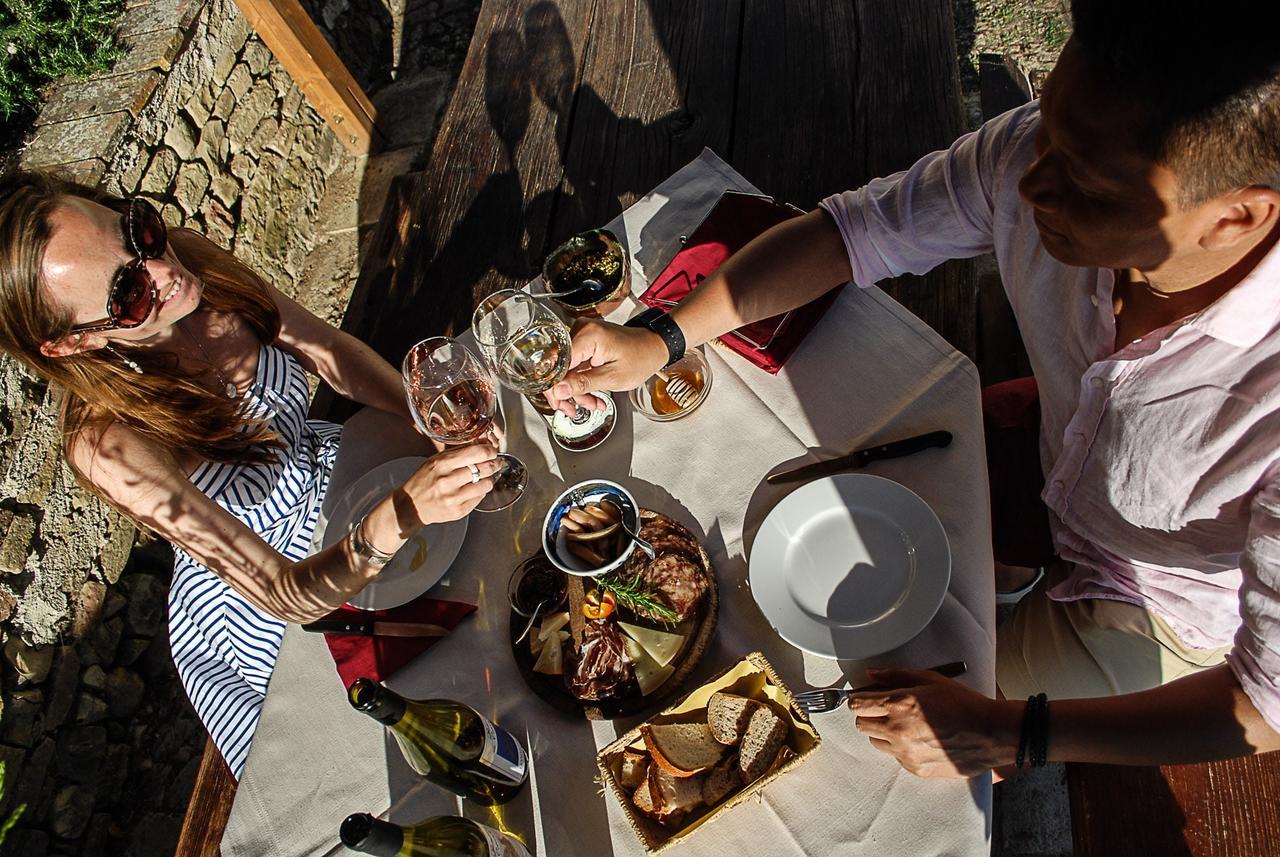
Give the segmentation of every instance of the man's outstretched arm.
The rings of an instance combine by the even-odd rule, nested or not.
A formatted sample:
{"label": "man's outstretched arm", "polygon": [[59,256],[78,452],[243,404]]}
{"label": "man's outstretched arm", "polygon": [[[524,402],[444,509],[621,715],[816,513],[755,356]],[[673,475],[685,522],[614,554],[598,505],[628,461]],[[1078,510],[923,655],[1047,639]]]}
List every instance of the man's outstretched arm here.
{"label": "man's outstretched arm", "polygon": [[[1147,691],[1110,697],[1050,701],[1048,760],[1143,765],[1196,763],[1280,750],[1280,734],[1269,726],[1225,664]],[[895,689],[858,694],[850,700],[859,728],[879,750],[894,756],[907,769],[923,777],[971,776],[1015,764],[1025,700],[990,699],[958,683],[930,672],[894,669],[870,672],[872,679]]]}
{"label": "man's outstretched arm", "polygon": [[[674,309],[671,315],[683,331],[688,348],[700,345],[740,326],[799,307],[851,279],[850,264],[840,232],[828,213],[819,209],[766,230],[728,260]],[[647,330],[621,327],[598,321],[582,321],[574,328],[574,371],[548,395],[555,405],[572,396],[582,399],[589,390],[628,390],[639,386],[667,362],[667,350],[660,336]]]}

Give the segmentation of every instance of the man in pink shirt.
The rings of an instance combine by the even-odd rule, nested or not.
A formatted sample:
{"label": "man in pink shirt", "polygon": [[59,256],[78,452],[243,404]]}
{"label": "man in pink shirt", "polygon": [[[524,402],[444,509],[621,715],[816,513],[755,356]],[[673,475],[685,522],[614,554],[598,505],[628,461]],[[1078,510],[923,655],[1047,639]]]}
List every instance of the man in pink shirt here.
{"label": "man in pink shirt", "polygon": [[[769,230],[724,265],[665,319],[646,329],[587,323],[574,333],[575,370],[551,395],[590,403],[589,389],[632,389],[667,363],[672,349],[700,344],[737,327],[800,305],[849,280],[862,287],[908,272],[922,273],[944,260],[994,252],[1039,385],[1044,493],[1058,560],[997,634],[997,675],[1003,698],[991,699],[932,673],[881,669],[874,677],[895,690],[858,695],[851,704],[862,732],[911,771],[928,776],[968,776],[1031,759],[1139,764],[1200,762],[1280,749],[1280,248],[1280,30],[1255,10],[1234,26],[1155,4],[1075,0],[1075,31],[1038,101],[998,118],[903,172],[824,200],[819,210]],[[1042,694],[1053,700],[1050,714],[1035,700]]]}

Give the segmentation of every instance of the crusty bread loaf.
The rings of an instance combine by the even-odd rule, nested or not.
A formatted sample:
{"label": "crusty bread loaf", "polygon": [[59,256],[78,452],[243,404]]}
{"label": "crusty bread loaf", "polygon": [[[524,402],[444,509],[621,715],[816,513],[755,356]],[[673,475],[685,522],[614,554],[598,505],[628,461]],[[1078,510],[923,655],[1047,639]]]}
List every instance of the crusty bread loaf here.
{"label": "crusty bread loaf", "polygon": [[633,791],[632,796],[632,802],[635,807],[646,815],[656,817],[657,813],[653,804],[651,791],[647,776]]}
{"label": "crusty bread loaf", "polygon": [[622,763],[619,769],[619,782],[624,788],[634,789],[646,781],[647,770],[649,763],[649,757],[646,753],[628,750],[623,753]]}
{"label": "crusty bread loaf", "polygon": [[646,725],[641,727],[641,735],[656,765],[674,777],[689,777],[707,769],[719,762],[726,748],[716,740],[706,723],[684,723],[680,724]]}
{"label": "crusty bread loaf", "polygon": [[716,740],[723,745],[733,745],[739,742],[747,726],[753,712],[761,703],[746,697],[717,691],[709,701],[707,709],[708,724]]}
{"label": "crusty bread loaf", "polygon": [[706,773],[702,793],[703,802],[709,806],[714,806],[742,782],[737,765],[737,753],[729,755],[712,769]]}
{"label": "crusty bread loaf", "polygon": [[751,783],[769,770],[785,740],[788,730],[786,721],[780,717],[767,705],[760,705],[752,714],[740,743],[738,767],[744,783]]}
{"label": "crusty bread loaf", "polygon": [[701,805],[705,776],[701,774],[687,777],[672,776],[658,765],[649,765],[648,782],[650,793],[650,799],[656,817],[669,823]]}

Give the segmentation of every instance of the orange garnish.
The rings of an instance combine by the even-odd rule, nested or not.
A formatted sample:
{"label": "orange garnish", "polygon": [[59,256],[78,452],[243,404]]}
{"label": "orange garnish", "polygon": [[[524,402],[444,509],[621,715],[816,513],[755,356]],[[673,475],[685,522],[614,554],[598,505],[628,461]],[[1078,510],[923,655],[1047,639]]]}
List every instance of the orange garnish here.
{"label": "orange garnish", "polygon": [[584,601],[582,609],[584,617],[593,620],[601,620],[606,618],[614,612],[617,601],[611,592],[605,591],[602,596],[598,590],[593,590],[584,596]]}

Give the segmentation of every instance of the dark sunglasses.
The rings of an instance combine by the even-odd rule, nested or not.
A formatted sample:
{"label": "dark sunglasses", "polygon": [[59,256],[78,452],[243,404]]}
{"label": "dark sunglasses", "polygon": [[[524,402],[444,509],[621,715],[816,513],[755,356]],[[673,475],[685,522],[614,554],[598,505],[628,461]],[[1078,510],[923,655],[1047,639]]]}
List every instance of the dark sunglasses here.
{"label": "dark sunglasses", "polygon": [[146,267],[146,261],[162,257],[167,245],[167,229],[159,212],[147,200],[135,198],[110,205],[113,209],[123,210],[123,228],[126,242],[136,258],[125,265],[114,277],[108,295],[106,311],[108,317],[101,321],[76,325],[71,330],[74,334],[114,329],[128,329],[138,327],[149,318],[159,299],[158,290]]}

